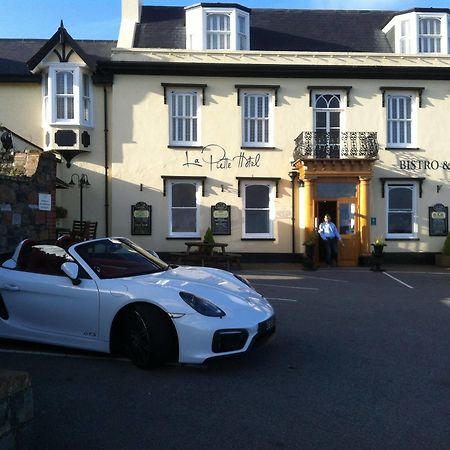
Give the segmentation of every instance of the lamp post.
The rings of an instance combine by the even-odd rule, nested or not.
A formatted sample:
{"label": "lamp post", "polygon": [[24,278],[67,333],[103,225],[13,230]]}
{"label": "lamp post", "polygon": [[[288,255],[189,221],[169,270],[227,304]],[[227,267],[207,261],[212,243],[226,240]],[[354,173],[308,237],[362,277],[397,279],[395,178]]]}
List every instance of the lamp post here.
{"label": "lamp post", "polygon": [[[80,175],[76,173],[72,174],[71,179],[69,183],[70,186],[73,186],[78,185],[78,186],[80,190],[80,221],[82,224],[83,220],[83,188],[86,187],[90,186],[89,180],[87,174],[84,174],[84,173]],[[74,179],[75,177],[76,181],[75,183]]]}

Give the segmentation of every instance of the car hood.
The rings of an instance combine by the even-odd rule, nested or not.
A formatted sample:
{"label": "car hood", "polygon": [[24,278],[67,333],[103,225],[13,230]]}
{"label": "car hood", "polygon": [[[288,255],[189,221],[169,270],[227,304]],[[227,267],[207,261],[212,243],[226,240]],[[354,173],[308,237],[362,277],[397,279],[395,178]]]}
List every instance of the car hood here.
{"label": "car hood", "polygon": [[128,291],[135,294],[142,293],[156,287],[169,291],[184,307],[184,303],[178,295],[180,291],[188,292],[204,298],[211,301],[229,314],[239,314],[239,310],[252,310],[268,313],[273,313],[272,307],[263,296],[237,279],[232,273],[218,269],[182,266],[162,272],[125,279],[124,280]]}

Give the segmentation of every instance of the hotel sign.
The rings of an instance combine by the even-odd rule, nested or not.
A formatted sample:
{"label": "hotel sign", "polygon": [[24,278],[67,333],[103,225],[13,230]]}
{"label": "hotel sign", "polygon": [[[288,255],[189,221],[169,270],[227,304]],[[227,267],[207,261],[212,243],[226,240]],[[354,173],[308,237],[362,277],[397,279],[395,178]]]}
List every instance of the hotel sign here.
{"label": "hotel sign", "polygon": [[413,159],[409,159],[405,160],[399,160],[399,168],[403,170],[440,170],[438,169],[446,170],[450,170],[450,162],[446,161],[431,160]]}
{"label": "hotel sign", "polygon": [[433,206],[429,207],[429,236],[446,236],[448,233],[448,208],[442,204],[436,204]]}

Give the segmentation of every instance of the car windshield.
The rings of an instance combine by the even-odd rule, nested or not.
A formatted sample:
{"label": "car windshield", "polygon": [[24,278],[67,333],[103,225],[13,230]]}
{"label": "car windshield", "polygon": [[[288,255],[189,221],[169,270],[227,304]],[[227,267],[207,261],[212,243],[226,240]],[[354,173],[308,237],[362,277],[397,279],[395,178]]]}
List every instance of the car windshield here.
{"label": "car windshield", "polygon": [[161,260],[129,240],[124,238],[114,239],[108,238],[106,239],[83,243],[76,246],[75,250],[96,274],[99,278],[104,279],[127,277],[154,273],[168,270],[169,266]]}

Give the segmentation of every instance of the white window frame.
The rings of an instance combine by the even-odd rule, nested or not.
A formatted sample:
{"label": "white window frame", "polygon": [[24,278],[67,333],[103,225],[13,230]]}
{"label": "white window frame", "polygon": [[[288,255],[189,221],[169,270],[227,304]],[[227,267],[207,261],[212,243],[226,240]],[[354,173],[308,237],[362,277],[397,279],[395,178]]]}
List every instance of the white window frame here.
{"label": "white window frame", "polygon": [[249,50],[249,26],[248,24],[249,20],[247,15],[241,14],[237,14],[236,29],[236,50]]}
{"label": "white window frame", "polygon": [[[417,182],[408,180],[403,181],[405,182],[397,181],[396,182],[390,181],[386,181],[385,190],[386,223],[386,237],[394,239],[417,239],[418,235],[418,215],[417,211],[418,205],[418,189]],[[389,233],[389,212],[396,213],[403,213],[407,210],[390,210],[389,199],[390,201],[390,191],[399,187],[410,189],[412,197],[412,207],[410,211],[412,218],[411,222],[412,224],[412,229],[410,233]]]}
{"label": "white window frame", "polygon": [[[202,182],[197,179],[166,179],[167,186],[168,204],[168,233],[169,237],[178,237],[193,238],[200,237],[200,212],[201,206],[202,186]],[[196,212],[195,216],[196,218],[196,230],[192,232],[186,231],[179,232],[173,231],[173,227],[172,212],[175,208],[179,209],[183,209],[184,207],[172,207],[172,201],[173,197],[172,192],[173,186],[176,184],[190,184],[195,186],[196,191],[195,195],[196,207],[195,205]],[[194,207],[185,207],[187,209],[191,209]]]}
{"label": "white window frame", "polygon": [[[445,24],[441,17],[431,16],[418,16],[418,53],[422,53],[426,54],[431,53],[442,53],[443,35],[442,37],[443,28]],[[434,32],[437,22],[439,25],[439,33]],[[426,21],[426,30],[422,30],[422,24]]]}
{"label": "white window frame", "polygon": [[82,91],[81,100],[81,122],[84,124],[90,124],[92,121],[92,78],[85,71],[81,76],[82,83],[81,84]]}
{"label": "white window frame", "polygon": [[227,50],[231,49],[231,20],[230,13],[224,12],[209,12],[206,16],[206,49],[219,50]]}
{"label": "white window frame", "polygon": [[411,24],[409,19],[405,19],[407,20],[401,20],[399,26],[400,32],[399,45],[400,53],[407,54],[411,53]]}
{"label": "white window frame", "polygon": [[[93,87],[91,74],[82,67],[76,64],[58,63],[59,64],[50,65],[43,81],[43,115],[45,124],[56,125],[79,125],[89,127],[93,127],[94,123],[93,118]],[[57,118],[57,74],[63,72],[70,72],[73,76],[73,91],[70,95],[73,99],[73,106],[74,118]],[[83,117],[84,113],[84,109],[83,105],[87,98],[84,96],[83,79],[83,75],[87,75],[89,84],[88,111],[88,121]],[[70,94],[62,94],[66,99]]]}
{"label": "white window frame", "polygon": [[[242,191],[242,236],[246,239],[273,239],[274,235],[274,230],[273,225],[275,221],[275,208],[276,186],[275,182],[271,181],[257,180],[242,180],[241,193]],[[251,209],[266,210],[268,211],[269,231],[266,233],[250,233],[246,232],[246,212]],[[267,208],[246,208],[247,192],[247,187],[259,185],[267,186],[269,190],[269,204]]]}
{"label": "white window frame", "polygon": [[[387,147],[392,148],[417,148],[417,108],[418,102],[417,97],[417,93],[408,91],[403,91],[399,92],[391,91],[386,96],[386,137]],[[409,99],[411,107],[410,117],[398,118],[393,118],[391,117],[393,102],[395,101],[398,103],[400,99],[405,100]],[[389,130],[394,126],[401,127],[402,123],[405,128],[408,122],[410,125],[411,142],[407,142],[406,138],[403,142],[393,142],[392,137],[393,133]]]}
{"label": "white window frame", "polygon": [[50,118],[50,107],[49,102],[50,104],[49,93],[49,75],[47,70],[43,75],[42,90],[42,96],[43,100],[42,105],[42,125],[44,126],[51,121]]}
{"label": "white window frame", "polygon": [[[169,110],[169,144],[172,146],[200,146],[200,119],[201,107],[200,109],[202,94],[200,90],[191,90],[172,88],[169,92],[168,98]],[[178,114],[179,110],[174,111],[174,101],[176,104],[175,110],[179,107],[179,99],[182,98],[184,113]],[[191,114],[187,115],[185,110],[187,98],[191,98]],[[186,130],[188,126],[191,139],[186,139]],[[175,121],[181,123],[181,134],[178,128],[178,125],[174,125]],[[195,103],[195,112],[192,108]]]}
{"label": "white window frame", "polygon": [[[326,127],[327,133],[331,132],[335,128],[330,126],[330,116],[328,113],[333,112],[339,112],[339,153],[341,153],[342,147],[342,134],[345,130],[345,114],[347,102],[347,92],[338,90],[337,91],[325,90],[313,90],[311,94],[313,101],[313,130],[315,134],[317,131],[317,127],[316,112],[323,112],[327,113]],[[321,108],[316,106],[317,97],[320,96],[325,96],[323,95],[339,96],[339,108]]]}
{"label": "white window frame", "polygon": [[[76,122],[76,115],[77,117],[76,108],[75,77],[75,70],[55,69],[55,74],[53,95],[52,95],[54,103],[53,118],[55,122],[69,123]],[[58,115],[58,108],[60,99],[63,103],[63,114],[60,118]],[[61,76],[62,78],[63,89],[62,92],[58,92],[58,85],[60,84],[58,81]]]}
{"label": "white window frame", "polygon": [[[250,14],[244,11],[236,8],[212,7],[202,7],[202,12],[203,44],[201,49],[206,50],[220,50],[245,51],[250,49]],[[211,49],[208,45],[209,41],[208,34],[208,15],[227,15],[229,18],[230,27],[229,32],[229,44],[227,48],[223,48]],[[189,44],[192,48],[192,42],[197,40],[187,32],[187,47]],[[244,29],[240,29],[240,20],[244,19]],[[196,33],[196,29],[190,26],[188,27],[191,32]]]}
{"label": "white window frame", "polygon": [[[274,146],[274,117],[275,97],[273,92],[254,90],[245,90],[240,93],[240,99],[242,123],[242,146],[249,147],[261,148]],[[254,109],[255,114],[250,113],[250,108],[247,108],[247,102],[252,100],[256,103]],[[258,102],[261,101],[263,109],[261,115],[258,114]],[[258,128],[260,128],[262,138],[258,140]],[[253,133],[249,132],[253,124]],[[265,110],[267,104],[267,111]],[[265,115],[267,113],[267,118]]]}

